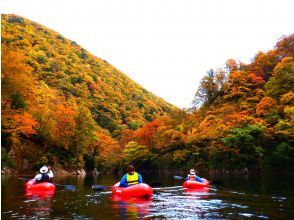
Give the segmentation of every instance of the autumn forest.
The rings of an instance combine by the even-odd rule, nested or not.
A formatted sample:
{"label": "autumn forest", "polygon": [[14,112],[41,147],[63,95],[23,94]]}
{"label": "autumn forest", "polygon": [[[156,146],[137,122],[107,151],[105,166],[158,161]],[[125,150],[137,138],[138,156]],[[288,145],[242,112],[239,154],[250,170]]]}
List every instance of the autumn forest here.
{"label": "autumn forest", "polygon": [[106,61],[91,54],[76,43],[58,33],[32,21],[15,15],[2,15],[1,68],[1,165],[19,172],[37,170],[43,164],[48,164],[58,169],[69,171],[83,169],[90,171],[96,168],[100,171],[110,170],[115,171],[122,169],[127,163],[133,163],[139,170],[165,170],[186,169],[192,167],[199,169],[213,169],[240,170],[245,168],[255,170],[278,168],[283,167],[283,170],[293,170],[294,164],[294,34],[281,37],[272,50],[256,53],[248,65],[231,59],[227,60],[221,68],[208,70],[199,85],[195,85],[195,94],[192,108],[188,110],[181,110],[148,91]]}

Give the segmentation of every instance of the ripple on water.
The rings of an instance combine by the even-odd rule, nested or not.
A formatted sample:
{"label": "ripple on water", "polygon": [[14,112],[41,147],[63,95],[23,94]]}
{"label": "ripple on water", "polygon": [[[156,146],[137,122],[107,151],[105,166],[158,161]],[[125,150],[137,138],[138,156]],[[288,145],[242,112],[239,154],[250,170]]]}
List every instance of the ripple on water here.
{"label": "ripple on water", "polygon": [[33,202],[37,201],[37,199],[31,199],[23,201],[26,203]]}
{"label": "ripple on water", "polygon": [[247,217],[253,217],[254,215],[255,214],[247,213],[238,213],[239,215]]}
{"label": "ripple on water", "polygon": [[249,206],[245,206],[238,204],[231,204],[231,207],[235,207],[243,209],[248,208],[249,208]]}
{"label": "ripple on water", "polygon": [[255,217],[262,219],[268,219],[269,217],[262,215],[258,215]]}
{"label": "ripple on water", "polygon": [[187,195],[183,194],[175,195],[169,195],[168,198],[166,193],[160,193],[154,196],[154,204],[157,204],[151,207],[153,214],[148,216],[151,218],[160,218],[164,216],[166,218],[172,219],[174,218],[179,219],[183,218],[187,219],[191,218],[191,213],[195,213],[195,217],[199,218],[203,218],[206,214],[210,213],[214,210],[220,209],[220,207],[225,207],[226,205],[222,200],[216,199],[207,200],[207,198],[201,199],[203,197],[211,195],[208,193],[196,195]]}
{"label": "ripple on water", "polygon": [[241,195],[245,195],[245,193],[243,192],[229,191],[231,193]]}
{"label": "ripple on water", "polygon": [[[212,219],[243,218],[248,218],[267,219],[268,217],[263,214],[258,214],[251,211],[251,207],[243,203],[243,196],[240,197],[240,202],[236,202],[236,198],[225,194],[222,199],[214,198],[217,194],[216,192],[200,193],[190,194],[192,193],[182,193],[184,192],[179,190],[171,194],[167,193],[159,192],[155,194],[153,198],[154,204],[151,208],[152,214],[148,215],[148,218],[154,219],[162,219],[160,218],[169,219],[193,219],[197,218]],[[252,198],[243,192],[230,191],[231,195],[233,194],[238,195],[244,195],[247,199]],[[286,199],[285,197],[277,197],[272,198],[282,201]],[[235,199],[234,203],[230,202],[231,198]],[[190,217],[192,212],[194,216],[196,217]],[[255,197],[259,197],[255,193]]]}
{"label": "ripple on water", "polygon": [[287,199],[287,198],[283,196],[273,196],[271,197],[274,201],[283,202]]}

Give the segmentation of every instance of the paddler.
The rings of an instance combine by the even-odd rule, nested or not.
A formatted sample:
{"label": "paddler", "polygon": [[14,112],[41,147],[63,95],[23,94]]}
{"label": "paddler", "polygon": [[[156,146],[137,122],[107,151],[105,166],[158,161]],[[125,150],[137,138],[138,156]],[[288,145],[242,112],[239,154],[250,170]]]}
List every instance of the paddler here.
{"label": "paddler", "polygon": [[187,176],[186,180],[195,180],[199,182],[203,182],[203,179],[196,175],[195,170],[194,169],[190,169],[190,172]]}
{"label": "paddler", "polygon": [[126,187],[140,183],[144,183],[143,182],[142,176],[139,173],[135,172],[135,169],[133,165],[128,165],[127,168],[127,172],[122,178],[120,181],[120,187]]}
{"label": "paddler", "polygon": [[42,166],[40,169],[40,173],[35,176],[34,178],[35,184],[45,182],[52,182],[52,179],[54,175],[52,171],[50,166]]}

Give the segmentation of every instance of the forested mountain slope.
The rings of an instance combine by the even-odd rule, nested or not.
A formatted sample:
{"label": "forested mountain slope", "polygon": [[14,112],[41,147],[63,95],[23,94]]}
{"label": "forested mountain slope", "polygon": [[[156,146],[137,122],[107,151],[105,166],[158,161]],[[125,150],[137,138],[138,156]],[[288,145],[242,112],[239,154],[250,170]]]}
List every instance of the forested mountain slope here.
{"label": "forested mountain slope", "polygon": [[249,64],[239,63],[232,59],[228,60],[222,68],[208,71],[195,93],[194,108],[187,112],[182,111],[163,101],[144,89],[106,62],[90,54],[74,42],[68,40],[59,34],[35,23],[14,15],[2,15],[2,24],[2,165],[18,169],[30,169],[45,164],[64,167],[65,169],[94,168],[102,169],[122,167],[131,162],[140,170],[150,170],[204,168],[239,170],[273,168],[293,170],[294,166],[294,34],[282,37],[271,51],[258,52]]}
{"label": "forested mountain slope", "polygon": [[195,95],[194,104],[196,108],[190,121],[191,134],[189,135],[190,139],[190,144],[198,145],[198,151],[201,152],[196,160],[215,168],[251,168],[274,167],[283,167],[293,169],[294,165],[294,148],[293,144],[294,138],[294,63],[293,59],[294,53],[294,34],[280,38],[273,50],[257,53],[250,64],[237,63],[235,60],[231,59],[226,62],[226,67],[216,70],[211,70],[207,72],[207,76],[203,78]]}
{"label": "forested mountain slope", "polygon": [[212,168],[219,170],[255,170],[273,168],[281,168],[293,171],[294,165],[294,65],[293,57],[294,52],[294,34],[280,38],[273,50],[257,53],[249,64],[239,63],[230,58],[223,67],[215,70],[209,70],[201,81],[198,89],[195,93],[194,108],[189,113],[179,112],[168,117],[161,117],[134,132],[124,132],[121,139],[126,143],[123,153],[123,158],[127,161],[135,161],[137,165],[155,167],[162,169],[188,169],[192,167],[200,169]]}
{"label": "forested mountain slope", "polygon": [[[48,158],[65,161],[64,166],[73,165],[80,167],[84,166],[83,157],[86,152],[93,152],[93,143],[103,139],[99,136],[104,135],[117,146],[115,138],[120,136],[122,130],[126,129],[135,130],[156,117],[170,112],[174,107],[145,89],[133,81],[126,75],[115,68],[106,61],[92,55],[81,47],[75,42],[67,39],[58,33],[36,23],[15,15],[2,15],[2,120],[2,152],[4,164],[18,167],[26,167],[35,162],[42,154],[45,161],[38,160],[38,163],[47,162]],[[49,152],[58,155],[49,155]]]}

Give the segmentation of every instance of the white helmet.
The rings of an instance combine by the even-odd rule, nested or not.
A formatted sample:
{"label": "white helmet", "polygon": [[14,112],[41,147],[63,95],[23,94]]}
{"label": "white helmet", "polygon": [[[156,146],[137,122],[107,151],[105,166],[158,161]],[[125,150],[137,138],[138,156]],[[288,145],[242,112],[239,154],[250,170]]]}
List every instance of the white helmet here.
{"label": "white helmet", "polygon": [[193,169],[191,169],[190,172],[191,175],[195,175],[195,170]]}
{"label": "white helmet", "polygon": [[40,168],[40,173],[47,173],[48,171],[48,167],[46,166],[44,166]]}

